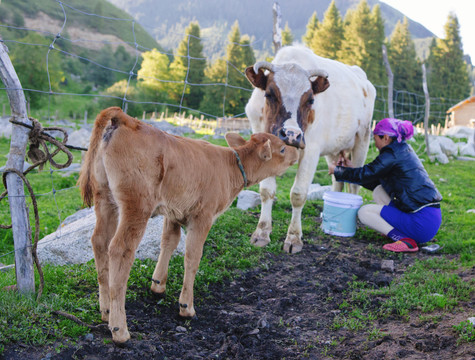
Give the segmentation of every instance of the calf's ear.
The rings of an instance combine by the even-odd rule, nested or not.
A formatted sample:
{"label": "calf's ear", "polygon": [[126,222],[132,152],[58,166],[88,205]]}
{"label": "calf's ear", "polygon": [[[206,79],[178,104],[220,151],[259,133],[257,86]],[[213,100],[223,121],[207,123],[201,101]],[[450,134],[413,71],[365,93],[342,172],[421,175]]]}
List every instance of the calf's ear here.
{"label": "calf's ear", "polygon": [[246,68],[245,73],[247,78],[254,87],[264,90],[266,89],[267,82],[267,78],[265,75],[263,70],[261,69],[258,70],[257,75],[254,71],[254,66],[250,66]]}
{"label": "calf's ear", "polygon": [[312,90],[314,94],[316,94],[324,91],[331,85],[326,77],[318,76],[315,80],[311,82],[312,84]]}
{"label": "calf's ear", "polygon": [[246,140],[241,137],[238,133],[229,132],[225,134],[225,138],[227,143],[229,147],[235,148],[244,145],[246,142]]}
{"label": "calf's ear", "polygon": [[258,155],[260,159],[264,161],[268,161],[271,160],[272,156],[271,141],[268,139],[264,144],[259,147],[258,151]]}

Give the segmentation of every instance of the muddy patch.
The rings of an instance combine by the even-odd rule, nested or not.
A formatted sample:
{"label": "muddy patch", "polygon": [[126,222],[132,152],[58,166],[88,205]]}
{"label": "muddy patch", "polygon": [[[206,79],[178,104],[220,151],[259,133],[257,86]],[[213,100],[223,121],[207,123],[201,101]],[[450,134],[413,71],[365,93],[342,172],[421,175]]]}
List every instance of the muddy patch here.
{"label": "muddy patch", "polygon": [[[451,327],[475,314],[475,297],[451,311],[428,314],[432,321],[415,312],[402,320],[397,314],[373,325],[380,335],[370,336],[372,329],[349,330],[335,325],[335,318],[344,315],[340,307],[348,295],[349,284],[356,280],[360,280],[376,288],[386,286],[416,260],[434,256],[422,253],[398,255],[380,251],[380,244],[364,240],[339,238],[327,239],[317,237],[298,254],[269,254],[259,267],[242,273],[237,279],[221,284],[212,285],[207,295],[196,295],[197,319],[183,320],[178,315],[178,306],[165,306],[151,295],[126,304],[129,328],[134,338],[123,348],[113,345],[109,332],[88,334],[75,341],[42,348],[18,345],[8,347],[3,355],[5,359],[195,359],[420,359],[471,359],[475,357],[474,343],[457,345],[457,335]],[[382,260],[394,260],[394,272],[382,270]],[[376,310],[384,299],[373,298],[368,306]],[[475,276],[473,269],[462,275],[467,280]]]}

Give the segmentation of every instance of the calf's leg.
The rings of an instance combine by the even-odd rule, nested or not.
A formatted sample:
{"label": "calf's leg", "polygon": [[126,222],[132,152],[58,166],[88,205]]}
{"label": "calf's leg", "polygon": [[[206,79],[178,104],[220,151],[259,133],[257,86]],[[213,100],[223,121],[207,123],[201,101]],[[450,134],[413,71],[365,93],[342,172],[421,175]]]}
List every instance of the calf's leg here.
{"label": "calf's leg", "polygon": [[181,234],[181,228],[179,224],[164,217],[164,223],[160,248],[160,254],[152,278],[151,291],[158,294],[164,293],[166,289],[166,285],[169,262],[174,250],[177,248]]}
{"label": "calf's leg", "polygon": [[96,225],[91,240],[95,259],[99,288],[99,302],[102,321],[108,321],[110,308],[109,285],[109,264],[108,249],[110,242],[114,235],[117,227],[117,209],[115,204],[109,201],[110,198],[108,189],[104,189],[100,192],[103,196],[96,196],[95,203]]}
{"label": "calf's leg", "polygon": [[276,190],[276,182],[275,177],[269,177],[260,183],[261,208],[261,212],[259,221],[256,229],[251,237],[250,242],[254,245],[259,247],[263,247],[267,245],[270,241],[270,234],[272,230],[272,208]]}
{"label": "calf's leg", "polygon": [[187,227],[186,248],[184,260],[184,265],[185,269],[182,290],[179,298],[180,316],[185,317],[191,317],[195,316],[195,311],[193,303],[193,289],[195,278],[203,252],[203,246],[212,224],[212,217],[207,218],[198,218],[191,222]]}
{"label": "calf's leg", "polygon": [[146,228],[147,221],[151,212],[145,214],[131,204],[121,207],[122,213],[117,231],[109,246],[109,266],[110,308],[109,327],[112,333],[114,343],[123,343],[130,339],[130,335],[127,327],[125,309],[125,298],[127,283],[132,265],[134,260],[136,249],[142,238]]}

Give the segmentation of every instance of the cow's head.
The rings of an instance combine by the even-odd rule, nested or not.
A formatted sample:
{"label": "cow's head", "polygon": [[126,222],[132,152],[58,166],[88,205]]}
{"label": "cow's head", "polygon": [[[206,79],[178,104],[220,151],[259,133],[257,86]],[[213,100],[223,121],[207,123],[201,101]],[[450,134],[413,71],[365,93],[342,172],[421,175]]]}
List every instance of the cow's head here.
{"label": "cow's head", "polygon": [[266,62],[257,62],[254,66],[246,68],[246,76],[253,86],[264,90],[266,99],[263,114],[266,125],[266,131],[280,137],[287,144],[303,149],[305,145],[304,133],[309,123],[313,122],[314,116],[313,104],[315,95],[326,90],[329,86],[328,75],[325,71],[317,69],[311,71],[307,71],[297,64],[291,63],[279,65]]}

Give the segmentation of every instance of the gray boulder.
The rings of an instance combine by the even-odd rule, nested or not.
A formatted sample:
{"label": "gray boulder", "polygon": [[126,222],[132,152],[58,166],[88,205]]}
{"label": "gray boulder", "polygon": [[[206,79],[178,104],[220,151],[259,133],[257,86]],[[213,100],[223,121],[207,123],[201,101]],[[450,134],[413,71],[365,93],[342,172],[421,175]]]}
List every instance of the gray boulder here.
{"label": "gray boulder", "polygon": [[[88,262],[94,257],[90,240],[95,226],[96,221],[95,212],[91,209],[84,209],[66,218],[56,232],[50,234],[39,241],[37,251],[40,262],[56,265],[60,265],[79,264]],[[160,250],[160,246],[163,223],[163,216],[157,216],[157,217],[149,219],[146,231],[144,236],[136,251],[136,258],[141,259],[150,259],[157,260]],[[185,249],[185,236],[183,230],[180,241],[175,253],[183,254]]]}
{"label": "gray boulder", "polygon": [[67,144],[70,145],[78,147],[88,148],[90,140],[91,134],[91,129],[81,128],[80,130],[76,130],[71,132],[72,133],[68,133],[68,140]]}
{"label": "gray boulder", "polygon": [[194,134],[195,132],[193,129],[187,126],[175,126],[165,121],[141,120],[157,128],[170,134],[179,136],[183,136],[186,134]]}
{"label": "gray boulder", "polygon": [[458,147],[453,140],[447,137],[443,136],[429,136],[429,145],[431,154],[437,155],[440,151],[441,152],[448,156],[456,156],[458,152]]}
{"label": "gray boulder", "polygon": [[248,209],[256,207],[261,204],[261,201],[260,194],[254,191],[248,190],[243,190],[238,194],[238,198],[236,207],[242,210],[248,210]]}
{"label": "gray boulder", "polygon": [[0,117],[0,137],[10,138],[12,133],[12,125],[10,122],[10,118],[9,116],[7,117]]}
{"label": "gray boulder", "polygon": [[460,138],[473,139],[475,129],[473,128],[468,127],[464,126],[453,126],[444,131],[444,135],[456,138]]}
{"label": "gray boulder", "polygon": [[311,184],[308,191],[307,196],[307,200],[322,200],[323,198],[324,193],[328,191],[331,191],[331,187],[330,185],[326,186],[322,186],[319,184]]}

